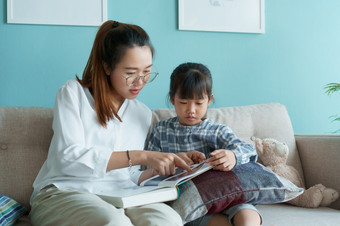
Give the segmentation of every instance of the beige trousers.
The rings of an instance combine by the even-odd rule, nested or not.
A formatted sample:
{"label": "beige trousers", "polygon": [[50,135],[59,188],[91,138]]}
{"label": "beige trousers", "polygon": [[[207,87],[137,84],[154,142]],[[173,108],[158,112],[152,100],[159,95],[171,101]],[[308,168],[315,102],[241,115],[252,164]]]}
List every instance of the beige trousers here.
{"label": "beige trousers", "polygon": [[37,226],[52,225],[62,226],[66,225],[71,226],[99,226],[106,225],[111,226],[115,225],[120,226],[127,226],[131,225],[142,226],[159,226],[182,225],[182,221],[179,215],[172,208],[165,204],[161,203],[151,204],[139,207],[133,207],[125,209],[117,208],[102,199],[95,194],[80,192],[72,190],[60,190],[54,186],[48,186],[40,191],[34,198],[32,201],[32,208],[30,214],[32,224]]}

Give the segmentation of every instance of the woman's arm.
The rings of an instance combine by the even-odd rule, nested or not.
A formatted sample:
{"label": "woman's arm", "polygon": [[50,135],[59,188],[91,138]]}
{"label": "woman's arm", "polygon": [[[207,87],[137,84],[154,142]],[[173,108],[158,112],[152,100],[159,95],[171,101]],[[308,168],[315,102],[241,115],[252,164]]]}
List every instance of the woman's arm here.
{"label": "woman's arm", "polygon": [[[131,160],[132,165],[143,165],[147,166],[155,171],[160,175],[170,175],[175,173],[175,167],[179,167],[184,169],[190,171],[190,167],[186,164],[187,163],[175,154],[171,153],[164,153],[153,151],[139,151],[129,151],[129,155]],[[129,166],[129,159],[127,154],[127,150],[122,152],[112,152],[108,165],[106,170],[108,171]]]}
{"label": "woman's arm", "polygon": [[[53,122],[54,138],[51,145],[51,159],[50,164],[54,164],[53,168],[57,171],[59,175],[66,175],[80,177],[103,177],[107,171],[127,167],[129,166],[127,151],[112,151],[112,136],[116,136],[108,128],[104,128],[96,121],[96,116],[89,104],[80,85],[74,82],[71,82],[61,88],[57,95],[54,111],[54,118]],[[173,154],[145,151],[140,150],[136,151],[131,150],[130,157],[133,165],[145,165],[155,170],[161,175],[168,175],[175,172],[175,166],[189,170],[189,166],[177,156]]]}
{"label": "woman's arm", "polygon": [[[92,109],[87,100],[84,91],[79,83],[75,81],[70,81],[58,90],[54,108],[53,128],[54,134],[50,147],[48,160],[51,167],[57,175],[63,175],[79,177],[101,177],[105,175],[108,161],[112,151],[107,145],[99,144],[97,137],[101,137],[105,136],[105,128],[101,129],[92,118],[96,114],[91,112]],[[103,142],[108,139],[102,138]],[[88,123],[85,126],[84,122]]]}

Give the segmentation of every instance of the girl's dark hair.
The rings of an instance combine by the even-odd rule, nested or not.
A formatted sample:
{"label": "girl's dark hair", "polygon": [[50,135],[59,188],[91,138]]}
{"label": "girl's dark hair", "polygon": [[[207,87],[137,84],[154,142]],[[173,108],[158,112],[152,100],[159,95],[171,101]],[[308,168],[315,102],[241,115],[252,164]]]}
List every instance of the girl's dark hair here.
{"label": "girl's dark hair", "polygon": [[121,121],[121,120],[117,113],[118,111],[113,104],[113,99],[112,95],[107,95],[112,92],[112,88],[109,77],[106,75],[103,64],[106,63],[113,71],[118,62],[119,63],[128,49],[137,46],[141,47],[147,45],[150,49],[153,56],[154,54],[154,50],[149,37],[145,30],[136,25],[126,24],[110,20],[101,25],[98,31],[87,63],[83,73],[82,79],[77,78],[77,79],[83,87],[88,87],[94,97],[97,116],[99,122],[102,126],[106,127],[107,122],[115,117]]}
{"label": "girl's dark hair", "polygon": [[194,99],[195,96],[200,99],[204,97],[204,95],[208,95],[208,98],[210,98],[212,93],[212,79],[210,71],[207,67],[200,63],[196,63],[188,62],[189,63],[184,63],[175,68],[171,75],[170,82],[170,88],[169,95],[170,101],[177,93],[181,99]]}

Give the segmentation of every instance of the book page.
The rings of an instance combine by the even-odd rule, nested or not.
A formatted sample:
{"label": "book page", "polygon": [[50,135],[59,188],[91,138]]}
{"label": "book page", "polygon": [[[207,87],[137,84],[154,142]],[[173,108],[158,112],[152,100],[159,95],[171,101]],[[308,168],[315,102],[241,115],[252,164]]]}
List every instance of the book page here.
{"label": "book page", "polygon": [[189,174],[184,169],[180,168],[176,168],[176,170],[175,174],[171,176],[163,176],[157,175],[150,178],[146,180],[141,183],[141,186],[158,186],[160,183],[161,182],[175,176],[181,176],[185,174]]}
{"label": "book page", "polygon": [[200,174],[212,168],[212,166],[211,166],[204,161],[201,163],[192,165],[191,167],[192,171],[188,172],[180,168],[176,168],[176,172],[174,175],[166,176],[161,176],[157,175],[146,180],[141,183],[141,186],[158,186],[175,187],[179,182],[188,180],[195,176]]}

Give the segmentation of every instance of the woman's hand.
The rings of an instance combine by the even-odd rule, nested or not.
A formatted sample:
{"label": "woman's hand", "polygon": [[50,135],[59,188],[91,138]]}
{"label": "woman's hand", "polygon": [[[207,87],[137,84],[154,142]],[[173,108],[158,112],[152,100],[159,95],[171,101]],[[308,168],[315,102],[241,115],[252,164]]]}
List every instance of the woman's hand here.
{"label": "woman's hand", "polygon": [[214,166],[214,170],[226,171],[230,171],[236,164],[236,157],[234,153],[232,151],[224,149],[218,149],[220,150],[216,150],[210,153],[211,156],[207,161],[209,164]]}
{"label": "woman's hand", "polygon": [[189,166],[185,161],[175,154],[171,153],[165,153],[153,151],[144,151],[144,154],[146,154],[146,157],[142,165],[146,165],[150,167],[149,168],[153,169],[156,173],[157,174],[164,176],[165,175],[170,175],[175,174],[175,167],[179,167],[185,169],[183,170],[191,171],[190,167]]}
{"label": "woman's hand", "polygon": [[180,152],[176,154],[183,159],[188,165],[197,164],[195,163],[200,163],[206,159],[205,155],[202,153],[198,151],[192,151],[188,152]]}
{"label": "woman's hand", "polygon": [[138,185],[140,185],[143,181],[152,177],[155,176],[155,173],[153,169],[147,169],[145,170],[144,170],[140,176],[138,181]]}

